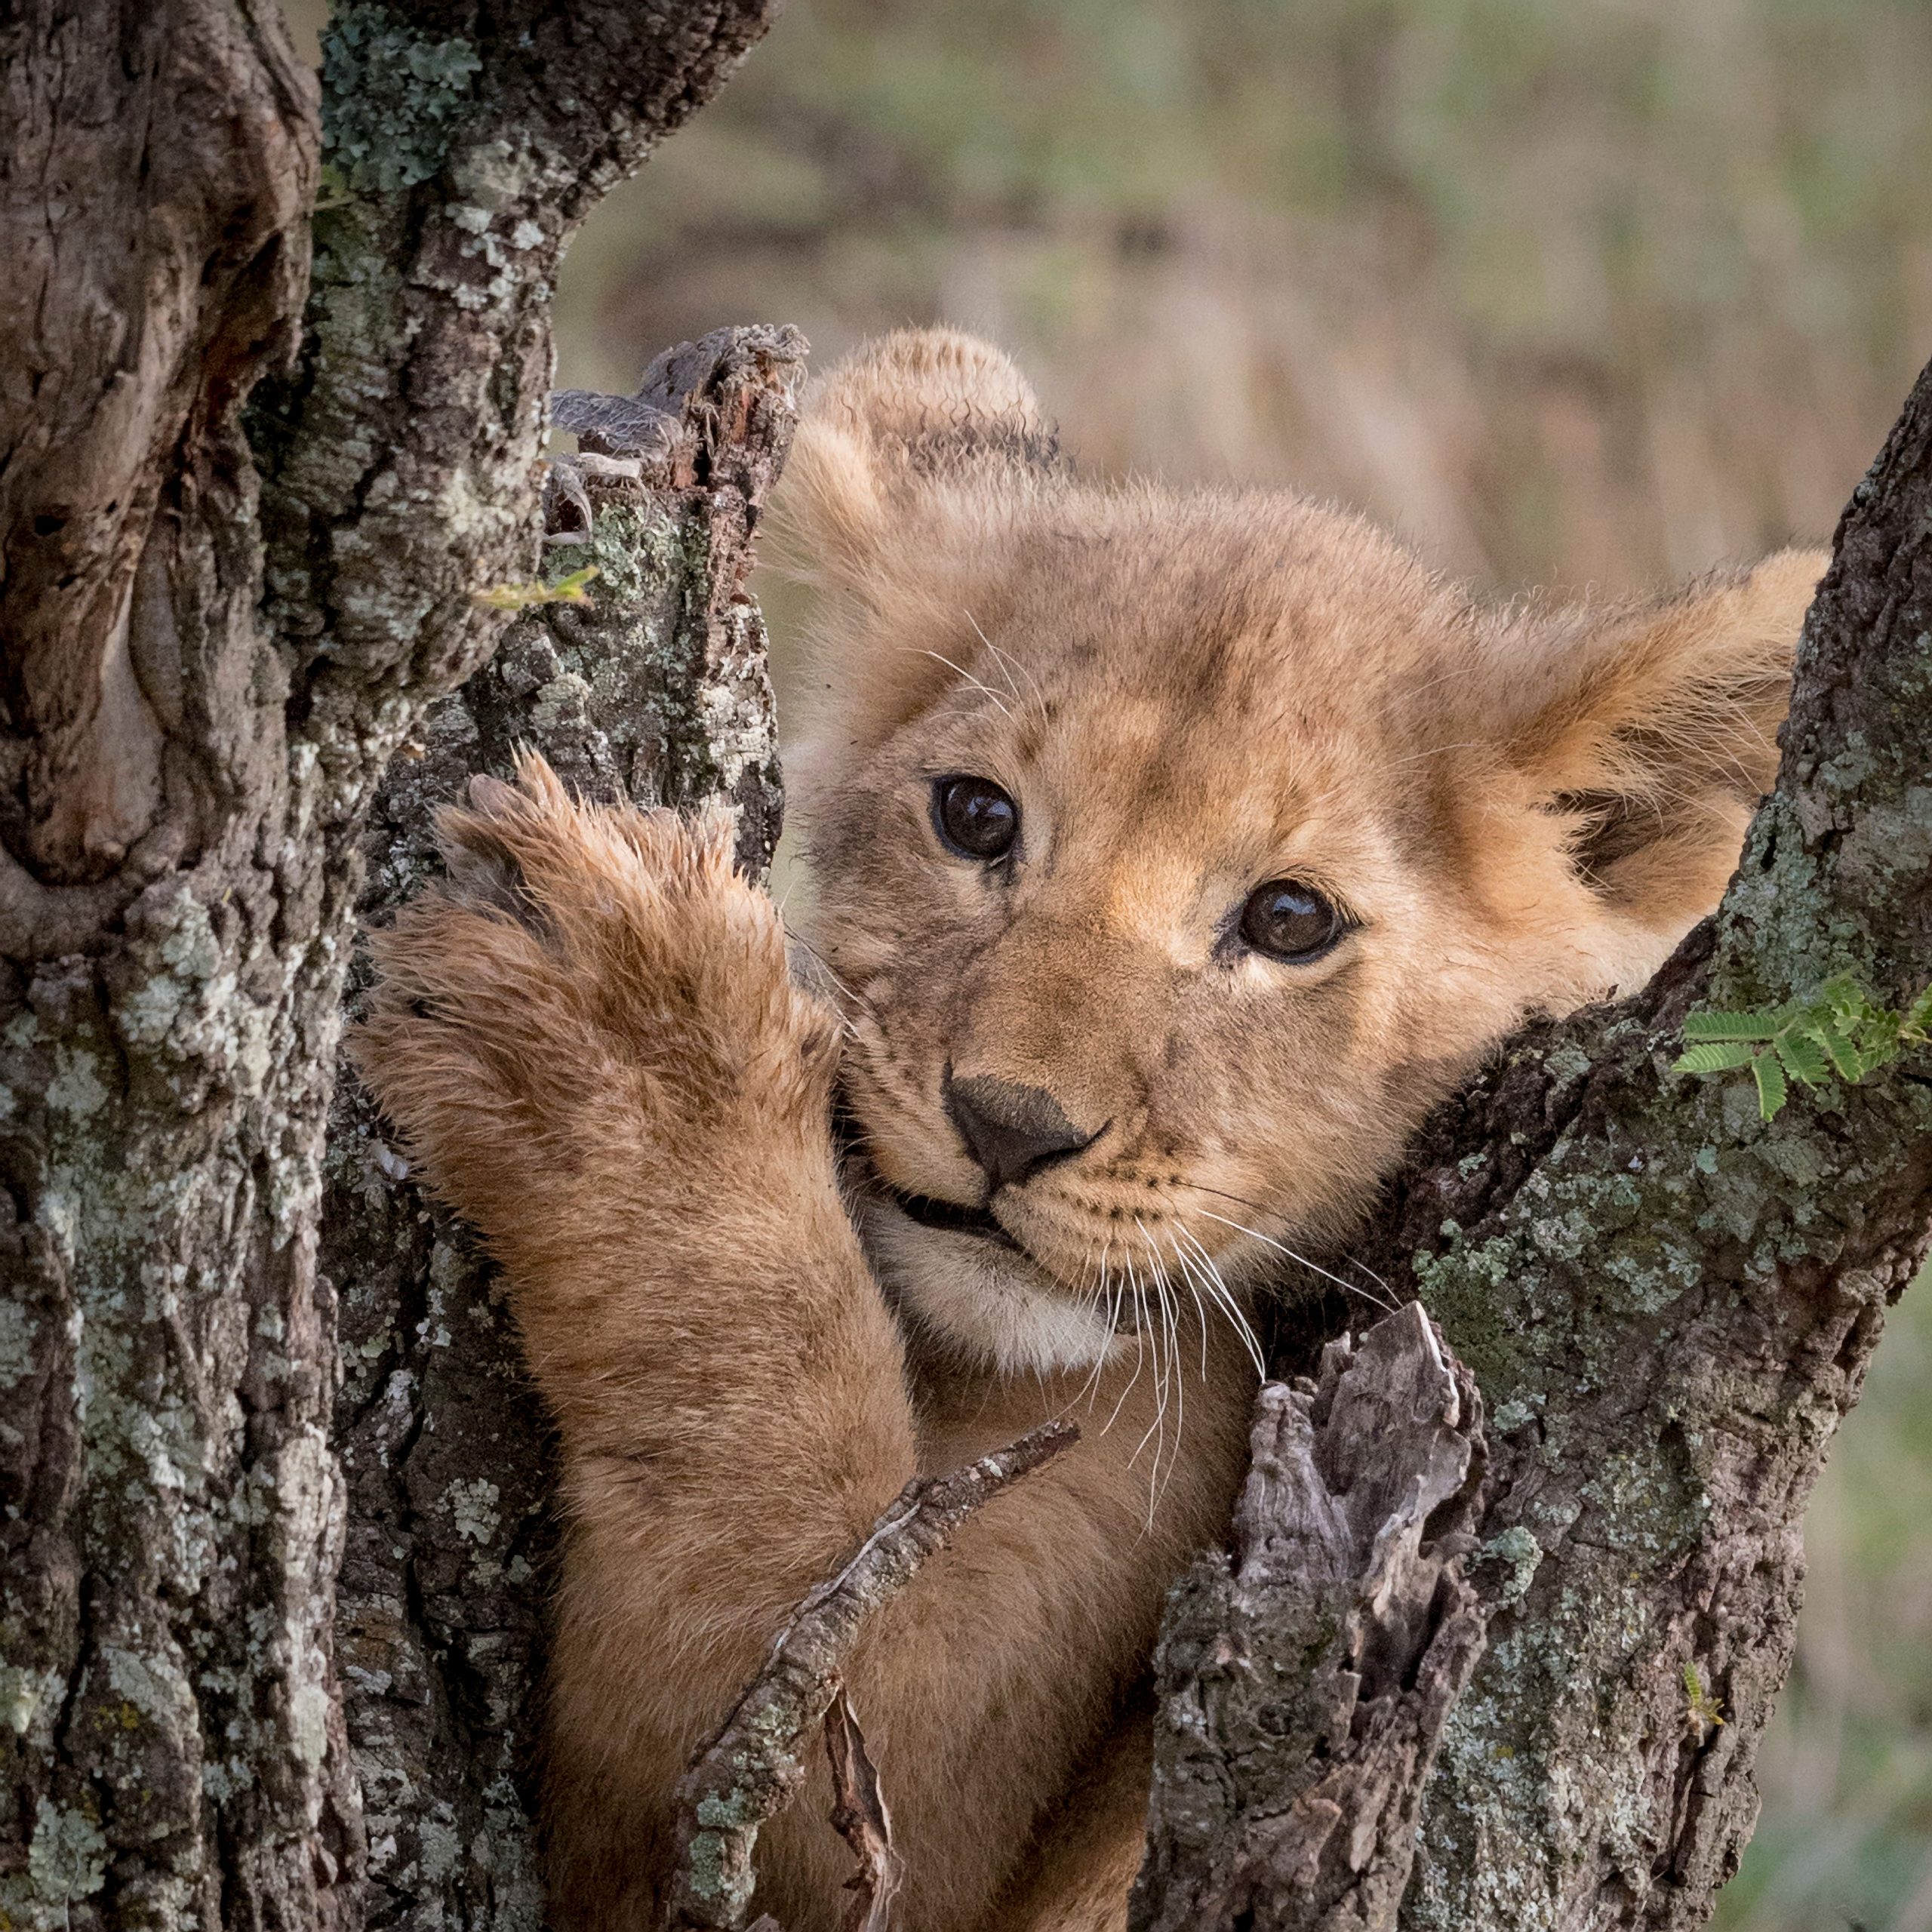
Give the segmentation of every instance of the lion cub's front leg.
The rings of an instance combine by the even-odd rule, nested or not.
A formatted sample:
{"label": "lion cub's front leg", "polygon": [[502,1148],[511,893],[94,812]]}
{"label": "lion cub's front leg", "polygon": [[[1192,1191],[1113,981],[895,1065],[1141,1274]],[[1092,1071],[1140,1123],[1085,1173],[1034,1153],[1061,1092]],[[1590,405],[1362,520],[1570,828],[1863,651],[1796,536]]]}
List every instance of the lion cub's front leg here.
{"label": "lion cub's front leg", "polygon": [[783,1613],[857,1539],[915,1469],[897,1337],[838,1198],[827,1118],[836,1037],[830,1017],[789,982],[777,917],[768,900],[733,874],[727,824],[575,806],[540,761],[528,761],[516,789],[479,780],[473,811],[445,819],[451,884],[412,906],[374,945],[381,977],[356,1049],[359,1064],[436,1189],[481,1230],[506,1272],[531,1366],[561,1425],[570,1532],[550,1691],[552,1878],[561,1923],[629,1925],[662,1872],[665,1808],[683,1758],[752,1674]]}

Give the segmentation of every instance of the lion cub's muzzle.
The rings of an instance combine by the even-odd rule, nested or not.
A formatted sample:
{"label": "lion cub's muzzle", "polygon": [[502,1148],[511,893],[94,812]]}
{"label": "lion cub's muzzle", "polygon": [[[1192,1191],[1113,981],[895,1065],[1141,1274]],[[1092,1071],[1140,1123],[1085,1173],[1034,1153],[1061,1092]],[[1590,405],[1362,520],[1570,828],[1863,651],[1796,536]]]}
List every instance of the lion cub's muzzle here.
{"label": "lion cub's muzzle", "polygon": [[986,1176],[988,1198],[1003,1186],[1020,1183],[1044,1168],[1072,1158],[1093,1144],[1106,1126],[1088,1134],[1073,1124],[1055,1097],[1044,1088],[984,1075],[956,1078],[949,1061],[942,1075],[941,1095],[943,1108],[973,1160]]}

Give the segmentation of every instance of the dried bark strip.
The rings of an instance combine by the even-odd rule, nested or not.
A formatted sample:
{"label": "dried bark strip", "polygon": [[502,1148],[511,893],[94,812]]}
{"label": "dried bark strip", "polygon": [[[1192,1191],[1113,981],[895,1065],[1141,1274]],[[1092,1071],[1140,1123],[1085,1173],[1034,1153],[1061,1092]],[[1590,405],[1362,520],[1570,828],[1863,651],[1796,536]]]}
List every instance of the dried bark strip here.
{"label": "dried bark strip", "polygon": [[1411,1932],[1506,1925],[1527,1932],[1698,1927],[1738,1860],[1757,1810],[1750,1765],[1789,1664],[1801,1574],[1802,1512],[1837,1425],[1855,1400],[1885,1315],[1924,1255],[1932,1179],[1932,1068],[1903,1064],[1859,1087],[1800,1094],[1767,1125],[1749,1082],[1697,1082],[1671,1075],[1683,1014],[1695,1002],[1735,1011],[1805,995],[1842,968],[1896,1005],[1932,971],[1932,371],[1927,374],[1840,525],[1835,556],[1807,623],[1777,790],[1758,814],[1724,906],[1632,1000],[1530,1032],[1430,1128],[1385,1217],[1354,1254],[1393,1281],[1412,1281],[1481,1385],[1491,1419],[1492,1493],[1481,1528],[1487,1555],[1513,1571],[1483,1660],[1449,1724],[1423,1809],[1422,1852],[1401,1923]]}
{"label": "dried bark strip", "polygon": [[811,1592],[775,1641],[771,1657],[710,1743],[695,1756],[679,1785],[678,1847],[666,1932],[740,1932],[753,1894],[752,1857],[759,1829],[788,1802],[806,1775],[803,1759],[808,1741],[841,1687],[843,1666],[869,1614],[907,1583],[962,1521],[1004,1490],[1078,1439],[1075,1424],[1046,1423],[1007,1447],[948,1475],[911,1481],[840,1571]]}
{"label": "dried bark strip", "polygon": [[353,1924],[361,1832],[333,1665],[331,1583],[343,1537],[343,1491],[326,1438],[336,1371],[330,1291],[314,1265],[324,1120],[353,912],[361,819],[389,754],[501,629],[469,593],[531,568],[537,442],[549,367],[544,306],[564,238],[601,193],[715,88],[774,10],[770,0],[643,11],[613,0],[438,8],[438,26],[350,0],[333,22],[328,112],[334,150],[305,337],[284,374],[299,336],[320,140],[313,85],[291,56],[272,8],[180,0],[116,9],[29,2],[0,24],[0,235],[17,272],[0,296],[0,1158],[7,1183],[0,1275],[0,1914],[16,1929]]}
{"label": "dried bark strip", "polygon": [[[343,1377],[334,1438],[348,1481],[349,1526],[337,1609],[346,1715],[370,1829],[367,1924],[374,1928],[454,1921],[491,1932],[533,1932],[542,1922],[531,1755],[539,1707],[554,1469],[546,1420],[527,1377],[507,1303],[460,1224],[416,1189],[345,1059],[331,1113],[321,1261],[339,1291]],[[660,358],[654,377],[675,363],[679,380],[657,384],[650,458],[584,473],[577,491],[549,493],[560,534],[582,539],[550,549],[552,576],[597,562],[589,605],[543,607],[514,623],[488,665],[426,716],[417,740],[387,773],[369,823],[364,921],[380,924],[438,868],[433,815],[478,772],[507,779],[518,745],[538,750],[577,791],[608,802],[732,804],[739,813],[740,859],[759,876],[778,834],[782,804],[762,622],[745,590],[759,511],[789,448],[802,343],[794,331],[728,330]]]}
{"label": "dried bark strip", "polygon": [[842,1685],[834,1694],[823,1722],[835,1798],[830,1823],[852,1849],[857,1863],[854,1875],[845,1882],[849,1896],[841,1915],[841,1932],[887,1932],[901,1871],[894,1848],[890,1817],[876,1767]]}
{"label": "dried bark strip", "polygon": [[1483,1648],[1484,1614],[1461,1565],[1469,1551],[1486,1457],[1480,1396],[1416,1303],[1350,1341],[1329,1343],[1316,1381],[1265,1385],[1258,1401],[1251,1474],[1236,1512],[1233,1558],[1203,1564],[1164,1632],[1156,1666],[1161,1714],[1150,1820],[1151,1854],[1137,1884],[1129,1924],[1143,1932],[1391,1932],[1411,1868],[1420,1798],[1445,1720]]}

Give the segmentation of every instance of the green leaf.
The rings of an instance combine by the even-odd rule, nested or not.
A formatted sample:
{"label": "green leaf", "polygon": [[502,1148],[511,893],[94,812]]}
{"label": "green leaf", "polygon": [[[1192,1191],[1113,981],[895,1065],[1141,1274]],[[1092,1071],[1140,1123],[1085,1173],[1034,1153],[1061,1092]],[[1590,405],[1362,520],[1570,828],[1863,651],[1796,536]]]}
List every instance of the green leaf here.
{"label": "green leaf", "polygon": [[585,605],[589,601],[586,586],[600,574],[599,567],[592,565],[571,572],[549,583],[529,581],[512,582],[492,586],[472,593],[473,601],[487,608],[513,612],[553,604]]}
{"label": "green leaf", "polygon": [[1872,1011],[1872,998],[1849,972],[1835,972],[1818,990],[1818,995],[1811,1004],[1830,1008],[1832,1011],[1853,1014]]}
{"label": "green leaf", "polygon": [[1897,1059],[1902,1048],[1896,1031],[1899,1016],[1891,1015],[1887,1017],[1891,1024],[1882,1029],[1875,1026],[1863,1029],[1855,1042],[1860,1060],[1860,1079],[1866,1078]]}
{"label": "green leaf", "polygon": [[1744,1041],[1769,1041],[1775,1037],[1786,1018],[1783,1012],[1751,1012],[1729,1014],[1698,1010],[1687,1015],[1682,1028],[1686,1042]]}
{"label": "green leaf", "polygon": [[1750,1067],[1764,1119],[1774,1118],[1788,1100],[1790,1081],[1817,1087],[1834,1074],[1849,1084],[1863,1081],[1895,1060],[1909,1047],[1932,1048],[1932,986],[1924,989],[1903,1014],[1884,1006],[1850,974],[1839,974],[1828,980],[1806,1001],[1789,1002],[1774,1010],[1730,1013],[1700,1010],[1687,1016],[1682,1029],[1687,1049],[1673,1066],[1678,1073],[1703,1075]]}
{"label": "green leaf", "polygon": [[1929,985],[1909,1007],[1900,1029],[1902,1035],[1921,1044],[1932,1040],[1932,985]]}
{"label": "green leaf", "polygon": [[1710,1041],[1690,1046],[1673,1065],[1673,1072],[1687,1074],[1706,1075],[1742,1068],[1756,1057],[1758,1049],[1746,1041]]}
{"label": "green leaf", "polygon": [[1817,1086],[1827,1078],[1831,1070],[1825,1051],[1817,1039],[1804,1032],[1789,1031],[1781,1033],[1773,1044],[1786,1073],[1807,1086]]}
{"label": "green leaf", "polygon": [[1856,1082],[1863,1077],[1863,1063],[1855,1045],[1829,1022],[1820,1022],[1805,1029],[1807,1034],[1827,1057],[1840,1077],[1849,1082]]}

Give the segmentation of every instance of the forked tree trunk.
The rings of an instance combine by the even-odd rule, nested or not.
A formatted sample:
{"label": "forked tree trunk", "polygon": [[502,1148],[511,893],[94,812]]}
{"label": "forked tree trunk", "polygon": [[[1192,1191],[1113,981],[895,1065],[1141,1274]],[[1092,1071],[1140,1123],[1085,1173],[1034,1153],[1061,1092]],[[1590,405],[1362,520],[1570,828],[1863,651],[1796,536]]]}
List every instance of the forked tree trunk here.
{"label": "forked tree trunk", "polygon": [[[368,1926],[429,1927],[451,1920],[479,1932],[534,1932],[541,1923],[531,1748],[539,1714],[543,1615],[553,1529],[548,1433],[501,1291],[458,1222],[422,1197],[385,1138],[385,1125],[345,1063],[331,1115],[321,1263],[337,1289],[343,1374],[334,1435],[347,1481],[348,1542],[338,1589],[337,1639],[347,1724],[368,1826]],[[762,623],[744,587],[757,515],[789,445],[804,343],[794,331],[724,331],[654,366],[644,392],[654,404],[598,436],[577,488],[552,490],[551,575],[595,568],[586,603],[543,605],[512,625],[489,663],[431,712],[383,780],[369,824],[363,918],[381,925],[436,865],[434,814],[479,772],[508,778],[519,746],[536,749],[579,793],[613,802],[730,804],[739,815],[740,859],[761,876],[779,832],[780,796]]]}
{"label": "forked tree trunk", "polygon": [[[549,286],[570,229],[725,73],[774,11],[772,1],[510,0],[335,9],[325,125],[272,16],[244,0],[28,1],[0,23],[0,556],[1,1156],[7,1181],[0,1309],[0,1916],[15,1927],[534,1926],[539,1912],[523,1777],[540,1641],[542,1441],[488,1284],[451,1232],[423,1213],[352,1091],[338,1097],[329,1239],[343,1308],[315,1263],[326,1111],[365,838],[377,912],[421,866],[428,794],[528,735],[598,788],[733,793],[755,858],[775,811],[751,611],[734,596],[756,501],[783,444],[792,346],[766,337],[592,426],[621,471],[598,481],[600,604],[525,620],[486,676],[426,725],[424,712],[482,664],[503,627],[472,593],[534,572]],[[1667,1076],[1686,1004],[1775,1001],[1847,968],[1896,1004],[1930,964],[1932,397],[1924,383],[1852,512],[1807,637],[1785,770],[1723,916],[1631,1002],[1529,1035],[1435,1124],[1361,1260],[1423,1295],[1487,1398],[1488,1472],[1472,1558],[1447,1502],[1359,1558],[1442,1620],[1401,1616],[1420,1675],[1361,1673],[1387,1724],[1353,1731],[1346,1671],[1296,1690],[1295,1718],[1248,1693],[1286,1657],[1266,1617],[1295,1595],[1262,1558],[1192,1586],[1164,1650],[1167,1733],[1144,1914],[1204,1875],[1251,1927],[1304,1923],[1310,1873],[1334,1924],[1386,1924],[1412,1797],[1422,1838],[1402,1916],[1410,1928],[1681,1927],[1700,1923],[1749,1826],[1749,1759],[1788,1660],[1803,1502],[1923,1235],[1932,1099],[1909,1060],[1860,1089],[1799,1095],[1767,1127],[1747,1091]],[[1275,1506],[1364,1488],[1361,1466],[1318,1446],[1296,1481],[1257,1481],[1242,1549],[1264,1549]],[[1270,1427],[1334,1429],[1366,1398],[1340,1357],[1320,1388],[1271,1398]],[[1428,1438],[1469,1430],[1444,1367]],[[697,388],[710,441],[652,413]],[[1377,1737],[1397,1777],[1435,1773],[1418,1794],[1365,1776]],[[721,738],[673,699],[721,690]],[[1458,1702],[1471,1623],[1486,1614],[1488,1646]],[[1347,1790],[1356,1814],[1324,1836],[1318,1798]],[[672,528],[623,510],[632,480]]]}
{"label": "forked tree trunk", "polygon": [[[537,443],[551,376],[546,301],[565,239],[598,197],[718,87],[775,10],[776,0],[642,8],[614,0],[338,6],[329,40],[325,155],[313,82],[292,60],[275,8],[248,0],[29,0],[0,20],[0,1072],[5,1296],[0,1302],[0,1923],[18,1928],[354,1926],[362,1920],[363,1835],[331,1630],[346,1490],[328,1437],[337,1378],[334,1296],[315,1266],[323,1136],[368,811],[382,770],[432,702],[485,658],[503,625],[472,593],[535,567]],[[420,1924],[475,1923],[460,1877],[474,1842],[423,1820]]]}

